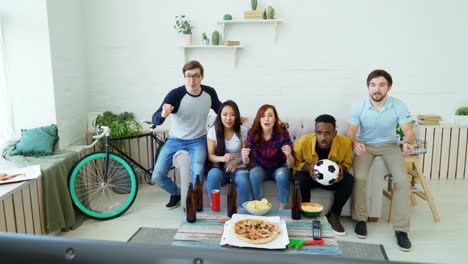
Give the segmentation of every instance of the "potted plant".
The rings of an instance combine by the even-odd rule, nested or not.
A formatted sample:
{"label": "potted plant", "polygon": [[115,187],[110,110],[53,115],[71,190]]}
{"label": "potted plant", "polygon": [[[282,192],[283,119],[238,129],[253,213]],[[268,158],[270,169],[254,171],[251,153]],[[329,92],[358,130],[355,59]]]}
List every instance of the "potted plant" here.
{"label": "potted plant", "polygon": [[195,28],[191,25],[191,21],[187,19],[185,15],[179,15],[175,17],[176,21],[175,22],[174,29],[179,33],[183,33],[185,36],[185,45],[192,45],[192,29]]}
{"label": "potted plant", "polygon": [[[115,138],[136,135],[141,133],[142,127],[140,123],[136,121],[135,117],[133,113],[125,112],[119,114],[115,114],[110,111],[105,111],[102,115],[98,115],[95,122],[95,126],[106,126],[110,128],[110,134],[111,138]],[[104,138],[102,138],[100,144],[102,150],[104,146]]]}
{"label": "potted plant", "polygon": [[202,41],[203,45],[209,45],[209,39],[207,37],[206,32],[203,32],[202,35]]}
{"label": "potted plant", "polygon": [[455,123],[462,125],[468,125],[468,106],[462,106],[458,108],[455,113]]}
{"label": "potted plant", "polygon": [[266,5],[265,9],[263,13],[263,18],[266,19],[274,19],[275,17],[275,9],[274,9],[272,4],[272,0],[266,0]]}

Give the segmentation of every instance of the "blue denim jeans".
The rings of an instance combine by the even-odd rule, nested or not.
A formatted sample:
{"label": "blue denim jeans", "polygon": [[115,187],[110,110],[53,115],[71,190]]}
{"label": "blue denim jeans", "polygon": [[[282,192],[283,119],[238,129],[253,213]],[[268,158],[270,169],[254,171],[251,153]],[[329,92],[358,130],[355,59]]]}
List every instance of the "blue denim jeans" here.
{"label": "blue denim jeans", "polygon": [[253,198],[256,200],[260,200],[264,197],[263,186],[263,182],[267,180],[272,180],[276,181],[277,189],[279,197],[280,203],[287,205],[289,200],[290,183],[289,182],[289,169],[285,166],[278,168],[274,170],[267,170],[261,167],[257,166],[250,171],[250,180],[252,188]]}
{"label": "blue denim jeans", "polygon": [[211,193],[213,189],[220,189],[222,185],[228,184],[229,179],[233,179],[236,185],[238,196],[238,206],[241,207],[243,203],[250,200],[251,192],[251,186],[249,178],[249,172],[245,167],[241,167],[236,169],[233,173],[226,173],[224,169],[217,168],[213,168],[208,172],[207,183],[207,188],[209,200],[211,206]]}
{"label": "blue denim jeans", "polygon": [[185,150],[189,152],[191,164],[191,180],[194,185],[195,183],[196,175],[200,175],[201,182],[203,185],[205,163],[207,155],[206,136],[204,136],[199,138],[190,140],[186,140],[169,137],[166,142],[161,151],[156,162],[154,170],[152,174],[152,180],[163,189],[172,195],[176,195],[178,191],[177,185],[168,177],[168,173],[173,164],[173,157],[176,152],[180,150]]}

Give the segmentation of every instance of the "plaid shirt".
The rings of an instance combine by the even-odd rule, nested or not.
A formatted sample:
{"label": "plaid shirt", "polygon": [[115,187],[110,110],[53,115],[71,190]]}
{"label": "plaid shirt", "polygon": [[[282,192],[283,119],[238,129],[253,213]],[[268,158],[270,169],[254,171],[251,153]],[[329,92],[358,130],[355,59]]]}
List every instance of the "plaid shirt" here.
{"label": "plaid shirt", "polygon": [[288,144],[291,148],[292,155],[294,156],[293,148],[293,144],[291,140],[289,132],[286,130],[280,134],[273,132],[272,137],[267,141],[263,140],[262,145],[263,143],[263,148],[254,147],[253,137],[248,135],[245,143],[245,147],[251,149],[250,158],[253,164],[261,167],[268,170],[273,170],[278,168],[284,166],[287,160],[286,155],[282,152],[281,147]]}

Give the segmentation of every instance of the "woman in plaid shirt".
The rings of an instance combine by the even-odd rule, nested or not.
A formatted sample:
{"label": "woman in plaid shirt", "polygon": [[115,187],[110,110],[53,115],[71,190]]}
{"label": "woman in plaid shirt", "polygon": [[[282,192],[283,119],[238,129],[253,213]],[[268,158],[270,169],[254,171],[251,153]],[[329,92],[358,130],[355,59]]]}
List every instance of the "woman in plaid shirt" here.
{"label": "woman in plaid shirt", "polygon": [[250,180],[252,188],[252,192],[254,200],[260,200],[264,197],[263,190],[263,181],[270,179],[276,181],[277,188],[280,202],[280,209],[285,209],[288,203],[290,186],[289,181],[289,170],[294,164],[293,144],[286,126],[281,122],[274,106],[266,104],[259,108],[251,129],[249,130],[245,145],[242,151],[242,160],[244,164],[254,167],[250,172]]}

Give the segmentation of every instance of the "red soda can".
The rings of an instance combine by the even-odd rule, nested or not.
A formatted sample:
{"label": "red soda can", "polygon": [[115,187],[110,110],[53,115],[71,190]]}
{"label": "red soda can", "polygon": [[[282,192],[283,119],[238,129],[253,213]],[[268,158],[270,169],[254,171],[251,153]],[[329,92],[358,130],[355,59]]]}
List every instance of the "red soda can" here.
{"label": "red soda can", "polygon": [[220,190],[218,189],[213,189],[212,192],[211,197],[211,201],[212,211],[220,211]]}

